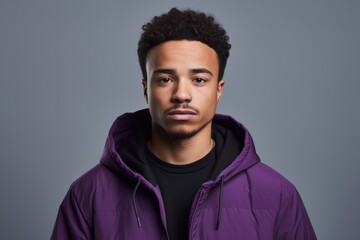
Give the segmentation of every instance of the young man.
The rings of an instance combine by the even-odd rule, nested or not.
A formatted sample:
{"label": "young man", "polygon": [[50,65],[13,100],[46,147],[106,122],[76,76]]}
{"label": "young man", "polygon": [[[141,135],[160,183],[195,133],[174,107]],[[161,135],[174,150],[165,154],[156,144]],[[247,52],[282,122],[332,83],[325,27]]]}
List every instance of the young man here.
{"label": "young man", "polygon": [[143,92],[149,108],[120,116],[111,127],[102,158],[100,163],[73,183],[60,208],[53,232],[52,239],[168,239],[172,240],[199,239],[316,239],[312,226],[300,197],[294,186],[283,177],[270,168],[261,163],[257,155],[250,135],[246,128],[228,116],[215,114],[217,103],[219,102],[224,84],[223,75],[230,48],[225,30],[210,16],[189,10],[183,11],[172,9],[167,13],[155,18],[144,26],[138,49],[139,60],[143,76]]}

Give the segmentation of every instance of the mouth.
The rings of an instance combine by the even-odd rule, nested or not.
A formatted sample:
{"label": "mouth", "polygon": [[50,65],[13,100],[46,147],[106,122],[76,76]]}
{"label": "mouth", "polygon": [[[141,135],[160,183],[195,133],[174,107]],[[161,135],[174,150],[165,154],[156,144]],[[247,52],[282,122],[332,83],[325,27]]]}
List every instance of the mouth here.
{"label": "mouth", "polygon": [[195,116],[196,114],[196,112],[189,110],[171,110],[168,114],[169,118],[170,118],[174,120],[183,121],[189,120]]}

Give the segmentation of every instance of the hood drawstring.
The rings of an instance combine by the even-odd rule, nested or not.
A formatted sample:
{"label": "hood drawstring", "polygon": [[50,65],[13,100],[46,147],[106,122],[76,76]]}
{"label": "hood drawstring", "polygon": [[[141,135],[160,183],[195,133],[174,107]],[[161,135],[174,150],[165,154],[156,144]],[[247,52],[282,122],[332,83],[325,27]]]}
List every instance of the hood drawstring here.
{"label": "hood drawstring", "polygon": [[138,226],[140,229],[141,227],[141,221],[139,216],[137,207],[136,202],[136,194],[139,186],[141,182],[141,178],[139,176],[137,179],[137,183],[133,191],[132,198],[132,202],[135,215],[137,220]]}
{"label": "hood drawstring", "polygon": [[221,221],[222,209],[222,202],[223,188],[224,180],[222,176],[221,181],[219,195],[218,208],[217,217],[216,228],[216,232],[218,229]]}
{"label": "hood drawstring", "polygon": [[250,177],[247,171],[245,171],[245,174],[247,179],[248,187],[248,191],[250,206],[251,213],[254,219],[256,225],[258,225],[258,221],[254,212],[253,206],[252,191],[252,186],[251,182]]}
{"label": "hood drawstring", "polygon": [[251,214],[254,219],[256,227],[257,240],[258,239],[260,239],[260,235],[258,225],[258,220],[255,214],[253,207],[252,190],[252,185],[250,177],[247,171],[245,171],[246,179],[247,177],[248,189],[248,193],[250,205]]}

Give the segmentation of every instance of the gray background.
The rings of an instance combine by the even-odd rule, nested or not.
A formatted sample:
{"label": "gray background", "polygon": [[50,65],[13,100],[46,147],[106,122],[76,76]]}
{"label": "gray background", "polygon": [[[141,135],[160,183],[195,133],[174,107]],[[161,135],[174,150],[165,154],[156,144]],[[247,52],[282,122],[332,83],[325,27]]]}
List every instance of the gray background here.
{"label": "gray background", "polygon": [[247,126],[252,134],[262,161],[276,169],[296,185],[301,194],[319,239],[360,239],[359,226],[359,182],[360,114],[359,110],[360,40],[360,1],[232,1],[228,0],[178,1],[153,0],[149,1],[87,1],[73,0],[53,1],[0,0],[0,7],[0,172],[0,239],[49,239],[59,205],[72,181],[98,162],[110,124],[121,113],[146,107],[141,88],[141,75],[136,56],[136,47],[142,24],[173,6],[188,7],[213,13],[228,31],[233,45],[225,77],[226,83],[222,100],[218,112],[232,115]]}

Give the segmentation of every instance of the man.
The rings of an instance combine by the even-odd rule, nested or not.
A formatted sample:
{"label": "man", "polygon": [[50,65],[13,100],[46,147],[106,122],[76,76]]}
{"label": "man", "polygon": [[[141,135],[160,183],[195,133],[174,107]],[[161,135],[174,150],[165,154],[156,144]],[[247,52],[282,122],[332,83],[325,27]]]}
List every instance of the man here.
{"label": "man", "polygon": [[168,239],[172,240],[201,239],[316,239],[313,229],[300,197],[294,186],[283,177],[270,168],[261,163],[257,155],[250,135],[246,128],[228,116],[214,114],[224,86],[223,75],[230,48],[225,30],[211,16],[189,10],[181,11],[172,8],[169,12],[153,19],[143,27],[143,31],[138,47],[139,60],[143,76],[143,92],[149,108],[120,116],[111,127],[103,155],[99,164],[74,182],[61,205],[52,235],[53,239]]}

